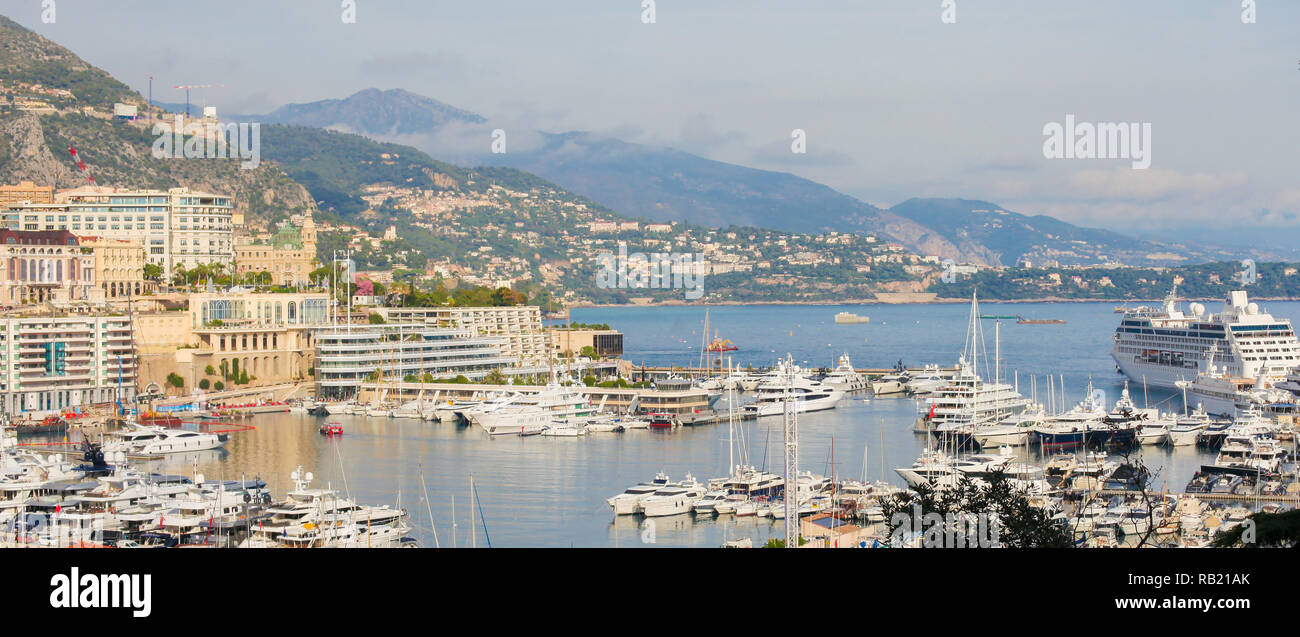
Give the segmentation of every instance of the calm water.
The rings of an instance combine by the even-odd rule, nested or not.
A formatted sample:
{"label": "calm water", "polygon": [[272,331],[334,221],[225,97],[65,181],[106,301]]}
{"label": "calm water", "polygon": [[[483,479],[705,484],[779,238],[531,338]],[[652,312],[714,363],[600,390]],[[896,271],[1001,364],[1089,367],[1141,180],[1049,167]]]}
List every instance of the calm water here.
{"label": "calm water", "polygon": [[[663,470],[676,480],[689,472],[700,480],[725,474],[728,461],[727,425],[664,432],[643,430],[572,438],[490,438],[477,428],[341,416],[347,435],[335,440],[319,436],[315,417],[278,414],[251,419],[257,430],[236,434],[225,450],[156,462],[154,468],[174,472],[200,471],[210,477],[262,476],[281,494],[298,464],[315,473],[318,485],[326,483],[368,504],[400,503],[409,510],[423,545],[433,546],[430,511],[442,546],[470,544],[469,477],[473,475],[486,525],[475,528],[478,545],[509,546],[644,546],[650,535],[637,518],[614,519],[604,499]],[[741,348],[731,354],[736,364],[768,365],[788,352],[806,366],[832,366],[837,355],[848,351],[856,367],[888,367],[901,358],[907,364],[952,364],[963,348],[969,309],[962,305],[871,306],[728,306],[710,310],[711,329]],[[1001,351],[1008,380],[1018,372],[1021,392],[1030,393],[1030,377],[1036,377],[1040,400],[1046,400],[1046,374],[1063,374],[1068,403],[1080,401],[1089,379],[1114,401],[1122,385],[1108,354],[1116,316],[1112,304],[991,304],[981,304],[981,313],[1066,319],[1067,325],[1024,326],[1002,322]],[[849,399],[834,410],[800,416],[800,468],[903,484],[892,468],[913,462],[926,438],[911,431],[917,408],[911,399]],[[625,334],[625,358],[645,365],[697,364],[705,311],[692,307],[574,309],[572,321],[607,323]],[[725,540],[747,535],[759,543],[783,534],[781,523],[758,519],[695,522],[689,515],[656,519],[653,537],[656,546],[718,546]],[[1205,457],[1193,449],[1144,449],[1147,464],[1158,471],[1156,480],[1179,492]],[[742,426],[749,463],[775,471],[780,467],[780,418],[765,418]],[[1171,392],[1152,390],[1147,397],[1139,386],[1131,388],[1135,401],[1181,411],[1181,400]],[[834,325],[832,316],[842,310],[871,316],[868,325]],[[1266,309],[1289,319],[1300,315],[1299,303],[1269,303]],[[985,320],[987,354],[993,355],[993,321]]]}

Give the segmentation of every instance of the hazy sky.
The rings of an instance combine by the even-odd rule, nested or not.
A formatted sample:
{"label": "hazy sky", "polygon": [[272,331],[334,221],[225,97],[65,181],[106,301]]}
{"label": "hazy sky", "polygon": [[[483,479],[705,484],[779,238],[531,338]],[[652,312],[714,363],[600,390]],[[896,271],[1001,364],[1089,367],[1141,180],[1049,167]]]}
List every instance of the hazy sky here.
{"label": "hazy sky", "polygon": [[[1077,223],[1151,235],[1165,228],[1265,229],[1271,237],[1299,238],[1300,1],[1256,0],[1256,23],[1242,23],[1242,0],[956,0],[956,23],[941,22],[944,0],[656,0],[655,24],[642,23],[642,0],[356,0],[356,23],[342,22],[342,0],[277,0],[210,2],[56,0],[56,23],[40,22],[42,0],[0,0],[0,12],[45,35],[143,92],[152,73],[155,100],[184,101],[174,84],[222,84],[194,95],[229,112],[265,112],[285,103],[342,97],[365,88],[406,88],[515,127],[606,132],[629,141],[667,145],[718,160],[795,173],[883,206],[914,196],[955,196],[989,200],[1020,212],[1048,214]],[[1044,159],[1044,124],[1063,121],[1068,113],[1081,122],[1150,122],[1152,167],[1135,171],[1127,159]],[[807,155],[790,153],[791,130],[807,130]]]}

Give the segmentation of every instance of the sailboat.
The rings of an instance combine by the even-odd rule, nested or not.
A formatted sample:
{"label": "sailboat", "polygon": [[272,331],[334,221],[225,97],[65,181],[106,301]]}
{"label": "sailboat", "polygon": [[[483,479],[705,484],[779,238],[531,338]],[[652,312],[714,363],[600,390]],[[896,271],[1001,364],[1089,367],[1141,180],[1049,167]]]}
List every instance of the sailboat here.
{"label": "sailboat", "polygon": [[1020,413],[1031,403],[1011,385],[1000,381],[1000,327],[996,327],[993,382],[986,381],[980,374],[979,364],[983,347],[983,335],[979,321],[978,299],[973,292],[968,331],[964,350],[958,361],[958,370],[951,380],[935,389],[933,393],[917,405],[926,413],[917,420],[917,430],[930,430],[945,446],[957,449],[973,444],[976,429],[995,425],[1007,416]]}

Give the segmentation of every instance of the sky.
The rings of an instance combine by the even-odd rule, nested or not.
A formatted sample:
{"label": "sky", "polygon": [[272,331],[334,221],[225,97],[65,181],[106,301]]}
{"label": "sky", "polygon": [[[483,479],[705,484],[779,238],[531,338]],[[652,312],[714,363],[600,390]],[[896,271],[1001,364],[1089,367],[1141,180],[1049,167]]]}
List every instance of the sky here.
{"label": "sky", "polygon": [[[143,93],[152,74],[156,101],[183,102],[175,84],[220,84],[192,96],[232,113],[264,113],[286,103],[345,97],[363,88],[403,88],[482,115],[502,127],[603,132],[633,142],[668,146],[717,160],[797,174],[883,207],[917,196],[983,199],[1025,214],[1039,214],[1146,237],[1232,242],[1293,242],[1300,227],[1300,124],[1300,1],[1253,0],[1254,22],[1242,22],[1252,0],[654,0],[654,23],[644,22],[646,0],[231,0],[215,3],[176,3],[159,0],[0,0],[0,12],[70,49]],[[1134,169],[1129,159],[1045,158],[1044,127],[1069,115],[1077,122],[1150,124],[1150,168]],[[806,154],[791,153],[793,130],[807,132]],[[55,2],[55,23],[41,22],[42,3]],[[355,22],[344,22],[345,3],[355,4]]]}

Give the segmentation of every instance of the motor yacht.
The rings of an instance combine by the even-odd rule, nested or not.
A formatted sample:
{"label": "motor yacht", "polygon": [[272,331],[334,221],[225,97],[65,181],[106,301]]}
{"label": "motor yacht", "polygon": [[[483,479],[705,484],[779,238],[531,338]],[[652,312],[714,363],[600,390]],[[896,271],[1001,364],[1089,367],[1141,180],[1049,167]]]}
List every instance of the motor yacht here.
{"label": "motor yacht", "polygon": [[868,388],[867,381],[853,368],[847,352],[839,358],[837,366],[820,382],[826,386],[847,393],[861,391]]}
{"label": "motor yacht", "polygon": [[114,439],[103,445],[104,452],[124,452],[131,455],[156,455],[183,452],[201,451],[221,447],[229,440],[229,434],[214,434],[178,429],[132,424],[128,429],[107,434]]}

